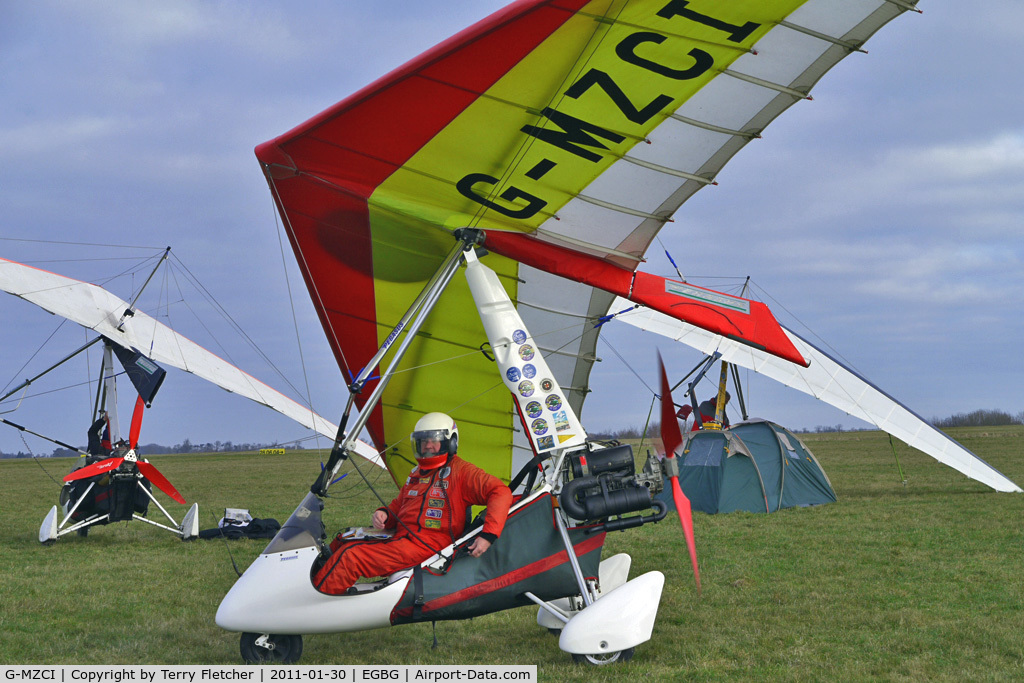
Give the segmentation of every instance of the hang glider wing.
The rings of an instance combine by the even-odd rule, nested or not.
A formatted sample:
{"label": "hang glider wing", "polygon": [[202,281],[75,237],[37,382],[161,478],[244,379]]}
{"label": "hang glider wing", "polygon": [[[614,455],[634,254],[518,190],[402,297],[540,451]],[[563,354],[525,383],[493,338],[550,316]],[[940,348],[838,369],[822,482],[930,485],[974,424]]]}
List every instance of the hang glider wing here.
{"label": "hang glider wing", "polygon": [[[886,23],[914,5],[916,0],[572,0],[520,0],[474,25],[299,126],[256,149],[312,297],[340,365],[352,378],[371,359],[452,245],[450,231],[469,226],[487,231],[487,265],[499,274],[579,415],[585,395],[597,337],[593,322],[608,311],[615,294],[605,290],[601,267],[631,279],[657,233],[692,194],[712,182],[725,163],[787,107],[804,98],[820,77]],[[499,476],[510,476],[509,451],[517,440],[513,412],[490,363],[476,350],[485,338],[463,282],[449,289],[401,366],[417,372],[392,381],[367,425],[398,479],[412,466],[407,437],[419,414],[446,409],[459,421],[467,456]],[[736,337],[803,363],[785,335],[758,336],[762,324],[736,324],[738,313],[674,305],[670,313],[701,326],[712,316],[747,331]],[[591,273],[575,282],[550,273],[552,261]]]}
{"label": "hang glider wing", "polygon": [[[969,477],[1001,492],[1022,492],[1017,485],[981,459],[861,376],[789,329],[784,331],[802,354],[811,361],[808,367],[801,367],[648,309],[640,307],[617,315],[615,319],[688,345],[706,354],[722,352],[722,360],[748,368],[825,402],[888,433]],[[619,298],[613,306],[622,310],[633,305]]]}
{"label": "hang glider wing", "polygon": [[[333,440],[337,432],[337,427],[316,414],[208,351],[138,309],[118,325],[123,313],[130,308],[129,304],[101,287],[0,258],[0,289],[39,306],[46,310],[99,333],[129,353],[120,355],[131,358],[133,350],[159,363],[172,366],[196,375],[229,391],[266,406]],[[357,448],[360,455],[380,465],[381,461],[375,450],[367,444],[358,441]]]}

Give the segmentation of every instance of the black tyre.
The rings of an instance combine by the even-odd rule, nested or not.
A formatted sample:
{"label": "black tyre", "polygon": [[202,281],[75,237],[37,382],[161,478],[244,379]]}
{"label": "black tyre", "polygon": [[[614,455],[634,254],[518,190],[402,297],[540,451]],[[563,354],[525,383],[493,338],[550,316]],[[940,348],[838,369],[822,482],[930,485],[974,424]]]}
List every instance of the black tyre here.
{"label": "black tyre", "polygon": [[634,648],[629,648],[624,650],[605,654],[591,655],[572,654],[573,661],[577,664],[585,664],[593,666],[602,666],[612,664],[618,662],[627,662],[634,656]]}
{"label": "black tyre", "polygon": [[59,506],[66,509],[69,507],[71,500],[71,484],[64,484],[61,489],[59,496]]}
{"label": "black tyre", "polygon": [[243,633],[240,638],[240,652],[243,659],[247,664],[262,664],[266,663],[281,664],[294,664],[298,662],[302,652],[302,635],[282,635],[247,633]]}

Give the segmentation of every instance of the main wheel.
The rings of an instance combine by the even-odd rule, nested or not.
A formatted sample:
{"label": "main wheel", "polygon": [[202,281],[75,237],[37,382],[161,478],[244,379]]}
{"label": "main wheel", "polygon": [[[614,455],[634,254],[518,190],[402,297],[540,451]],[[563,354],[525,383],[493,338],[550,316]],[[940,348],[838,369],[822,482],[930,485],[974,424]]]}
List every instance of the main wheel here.
{"label": "main wheel", "polygon": [[243,659],[247,664],[261,664],[265,663],[286,664],[294,664],[298,662],[302,652],[302,635],[280,635],[247,633],[242,633],[240,640],[240,652]]}
{"label": "main wheel", "polygon": [[617,662],[625,662],[630,660],[634,654],[634,648],[629,648],[624,650],[609,653],[593,655],[572,654],[573,662],[579,664],[586,664],[594,666],[602,666],[611,664]]}

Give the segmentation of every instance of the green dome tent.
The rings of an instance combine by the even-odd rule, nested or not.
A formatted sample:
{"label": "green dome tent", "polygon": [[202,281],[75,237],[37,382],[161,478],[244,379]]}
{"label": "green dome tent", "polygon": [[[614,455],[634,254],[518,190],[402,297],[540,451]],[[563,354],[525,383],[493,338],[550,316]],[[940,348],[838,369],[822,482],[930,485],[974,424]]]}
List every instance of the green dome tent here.
{"label": "green dome tent", "polygon": [[[689,432],[685,437],[681,452],[679,482],[694,509],[710,514],[735,511],[772,512],[782,508],[811,506],[833,502],[837,499],[827,476],[812,453],[796,435],[775,423],[762,420],[742,422],[727,430],[704,430]],[[671,496],[663,493],[659,496],[672,506]]]}

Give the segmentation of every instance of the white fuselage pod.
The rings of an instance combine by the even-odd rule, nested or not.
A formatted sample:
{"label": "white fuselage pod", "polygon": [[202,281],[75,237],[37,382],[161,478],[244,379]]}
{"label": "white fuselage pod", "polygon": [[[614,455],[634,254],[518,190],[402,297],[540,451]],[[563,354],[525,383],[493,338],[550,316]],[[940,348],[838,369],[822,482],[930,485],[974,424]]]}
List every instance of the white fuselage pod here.
{"label": "white fuselage pod", "polygon": [[276,537],[242,575],[221,602],[216,615],[216,624],[227,630],[239,632],[290,634],[332,633],[388,627],[392,610],[401,597],[410,579],[405,577],[378,590],[354,595],[329,596],[316,590],[311,582],[311,570],[319,552],[316,541],[320,532],[319,499],[309,493]]}
{"label": "white fuselage pod", "polygon": [[293,551],[261,554],[235,584],[222,601],[216,615],[216,624],[227,630],[241,632],[288,634],[332,633],[388,627],[392,610],[401,597],[409,581],[408,577],[374,592],[338,596],[322,594],[313,587],[310,577],[311,567],[318,554],[317,548],[310,547]]}

